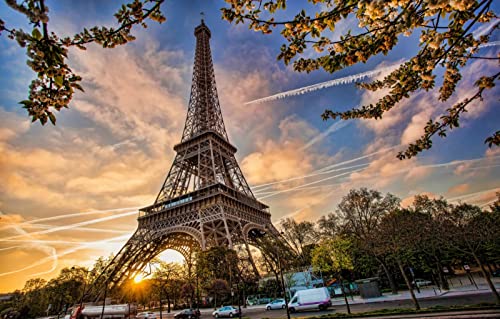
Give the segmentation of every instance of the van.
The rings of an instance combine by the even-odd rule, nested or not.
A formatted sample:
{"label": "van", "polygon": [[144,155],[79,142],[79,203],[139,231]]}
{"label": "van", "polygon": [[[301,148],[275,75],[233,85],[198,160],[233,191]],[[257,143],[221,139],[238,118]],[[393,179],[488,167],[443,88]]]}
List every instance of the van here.
{"label": "van", "polygon": [[310,310],[315,309],[320,310],[324,310],[331,306],[331,300],[330,295],[326,287],[320,287],[322,288],[309,289],[297,291],[293,297],[288,304],[288,307],[291,312],[294,312],[302,310]]}

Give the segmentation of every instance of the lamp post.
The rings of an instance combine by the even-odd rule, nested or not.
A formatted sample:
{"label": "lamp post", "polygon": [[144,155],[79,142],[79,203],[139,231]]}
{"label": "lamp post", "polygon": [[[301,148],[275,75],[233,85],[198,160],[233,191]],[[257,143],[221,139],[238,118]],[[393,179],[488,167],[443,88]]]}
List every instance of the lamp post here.
{"label": "lamp post", "polygon": [[[288,300],[283,272],[281,260],[281,255],[280,255],[278,246],[276,244],[275,248],[275,252],[277,257],[278,265],[278,270],[280,274],[281,285],[283,294],[284,295],[286,314],[287,312],[287,319],[290,319],[290,312],[288,306]],[[259,230],[255,230],[253,233],[254,236],[259,238],[265,236],[267,232],[265,231]],[[270,230],[271,235],[275,238],[273,239],[279,240],[279,238],[271,231]]]}

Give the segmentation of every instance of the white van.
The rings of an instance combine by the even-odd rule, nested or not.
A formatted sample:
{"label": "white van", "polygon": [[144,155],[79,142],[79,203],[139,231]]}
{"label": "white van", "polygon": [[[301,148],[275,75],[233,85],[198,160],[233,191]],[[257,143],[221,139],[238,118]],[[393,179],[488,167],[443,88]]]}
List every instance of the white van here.
{"label": "white van", "polygon": [[310,310],[315,309],[320,310],[324,310],[331,306],[331,300],[329,292],[326,287],[311,289],[297,291],[293,297],[288,304],[288,309],[292,312],[303,310]]}

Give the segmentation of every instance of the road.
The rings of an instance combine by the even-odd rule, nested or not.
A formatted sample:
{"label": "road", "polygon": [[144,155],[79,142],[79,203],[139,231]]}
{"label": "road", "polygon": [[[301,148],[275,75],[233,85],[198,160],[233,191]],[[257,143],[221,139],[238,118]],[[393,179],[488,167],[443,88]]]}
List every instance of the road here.
{"label": "road", "polygon": [[[491,293],[476,294],[432,297],[419,299],[420,304],[422,308],[426,308],[434,306],[439,306],[468,305],[482,303],[494,303],[495,301]],[[413,304],[411,300],[401,300],[397,301],[387,301],[374,303],[356,304],[351,305],[351,310],[353,313],[370,311],[387,308],[412,308]],[[263,305],[255,307],[247,308],[242,308],[243,317],[254,319],[269,318],[286,318],[286,314],[285,310],[278,310],[266,311]],[[326,311],[314,311],[291,314],[291,318],[301,317],[316,316],[334,313],[347,313],[345,305],[337,305]],[[201,319],[208,319],[212,318],[211,314],[213,309],[201,309]],[[164,310],[163,315],[163,319],[172,319],[177,310],[167,315]],[[158,312],[156,318],[160,318]]]}

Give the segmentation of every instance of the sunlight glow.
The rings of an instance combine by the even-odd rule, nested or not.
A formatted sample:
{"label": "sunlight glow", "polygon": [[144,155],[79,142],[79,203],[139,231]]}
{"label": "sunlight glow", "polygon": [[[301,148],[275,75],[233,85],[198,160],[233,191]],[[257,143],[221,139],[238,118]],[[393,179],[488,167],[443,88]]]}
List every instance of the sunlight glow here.
{"label": "sunlight glow", "polygon": [[141,282],[144,279],[144,275],[140,273],[138,274],[134,277],[134,283],[136,283],[136,284]]}

